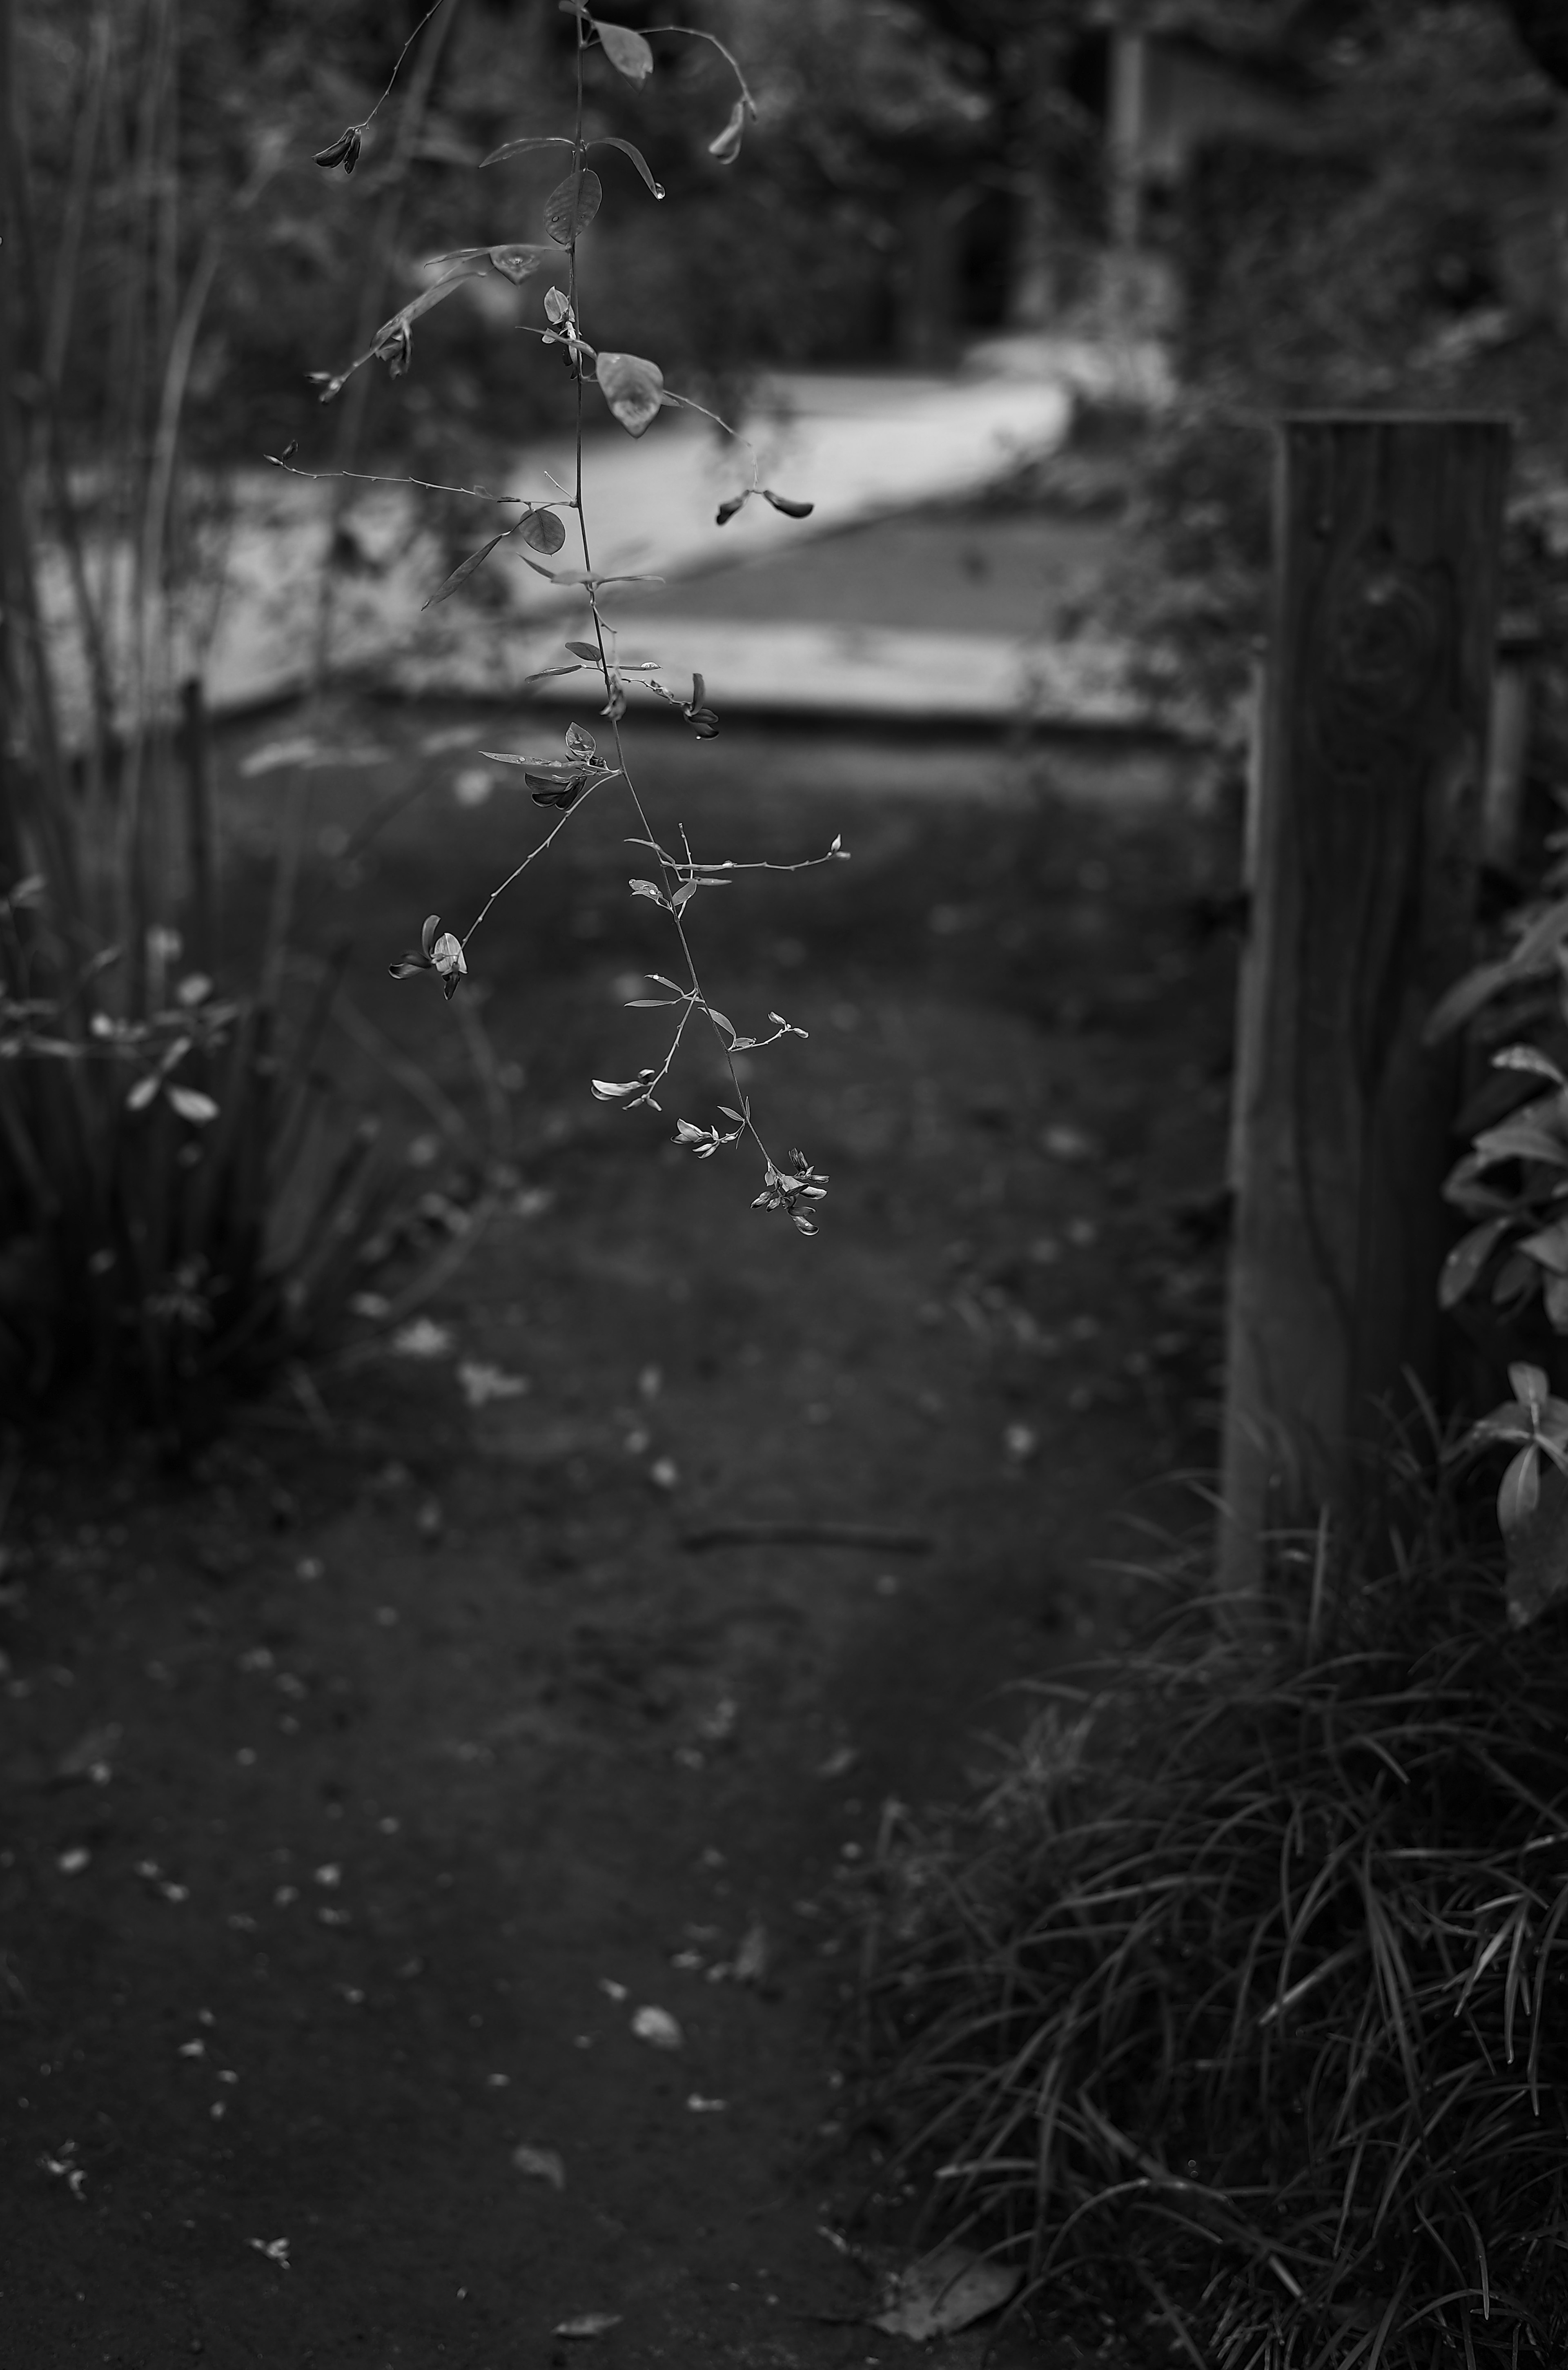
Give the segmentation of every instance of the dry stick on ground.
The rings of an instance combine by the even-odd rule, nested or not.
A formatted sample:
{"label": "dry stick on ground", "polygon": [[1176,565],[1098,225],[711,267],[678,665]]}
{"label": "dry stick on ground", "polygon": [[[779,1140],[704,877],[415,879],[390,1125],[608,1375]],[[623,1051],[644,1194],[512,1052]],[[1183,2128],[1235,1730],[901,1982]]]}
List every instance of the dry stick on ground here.
{"label": "dry stick on ground", "polygon": [[691,1552],[724,1546],[791,1545],[871,1549],[882,1552],[920,1554],[930,1551],[934,1541],[929,1534],[912,1530],[846,1522],[788,1520],[721,1521],[684,1533],[680,1544]]}

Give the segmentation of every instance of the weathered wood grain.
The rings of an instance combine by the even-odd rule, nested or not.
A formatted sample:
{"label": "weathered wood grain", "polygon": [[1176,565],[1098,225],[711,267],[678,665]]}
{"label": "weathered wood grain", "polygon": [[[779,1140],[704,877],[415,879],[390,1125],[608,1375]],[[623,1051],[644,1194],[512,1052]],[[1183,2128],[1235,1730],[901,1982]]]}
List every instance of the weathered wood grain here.
{"label": "weathered wood grain", "polygon": [[1430,1387],[1437,1366],[1435,1283],[1446,1235],[1439,1187],[1448,1161],[1454,1066],[1422,1049],[1421,1027],[1435,998],[1470,960],[1509,437],[1505,422],[1477,419],[1309,417],[1288,420],[1279,429],[1273,610],[1251,831],[1251,926],[1241,971],[1232,1156],[1237,1214],[1229,1306],[1221,1579],[1234,1592],[1259,1584],[1262,1531],[1355,1503],[1356,1449],[1376,1436],[1379,1403],[1409,1404],[1411,1375]]}

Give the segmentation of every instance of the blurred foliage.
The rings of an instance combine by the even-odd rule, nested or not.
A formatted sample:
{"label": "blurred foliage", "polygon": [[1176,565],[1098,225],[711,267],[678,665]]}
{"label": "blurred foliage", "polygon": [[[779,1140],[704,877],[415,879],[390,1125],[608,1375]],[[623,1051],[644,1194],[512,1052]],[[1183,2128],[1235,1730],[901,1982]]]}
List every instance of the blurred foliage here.
{"label": "blurred foliage", "polygon": [[[88,431],[110,401],[126,283],[149,270],[172,305],[214,236],[222,247],[190,372],[186,437],[192,454],[232,459],[278,448],[307,416],[306,374],[348,360],[360,312],[372,328],[418,285],[421,259],[460,246],[530,237],[551,175],[548,157],[477,169],[501,143],[558,124],[571,100],[571,23],[546,0],[448,0],[413,46],[351,178],[317,170],[313,153],[373,109],[421,12],[351,0],[18,0],[18,74],[38,307],[24,398],[63,405],[75,426]],[[612,157],[605,173],[608,203],[584,258],[605,336],[658,355],[673,380],[717,390],[754,363],[864,357],[885,346],[905,185],[932,168],[994,179],[1004,60],[906,0],[698,0],[690,20],[719,31],[740,54],[762,109],[739,172],[707,153],[731,103],[725,65],[708,44],[656,38],[657,72],[636,90],[594,56],[588,71],[588,129],[635,139],[669,194],[657,207],[628,165]],[[514,333],[523,309],[492,282],[444,310],[421,335],[421,369],[395,387],[377,375],[357,438],[442,472],[570,409],[566,375]],[[173,88],[174,143],[150,139],[140,102],[159,45]],[[156,254],[135,252],[152,183],[169,195]],[[652,29],[669,15],[645,0],[620,0],[618,20]],[[236,199],[259,172],[266,186],[242,213]]]}
{"label": "blurred foliage", "polygon": [[1177,673],[1225,730],[1240,734],[1251,656],[1263,627],[1269,502],[1269,418],[1287,409],[1321,408],[1508,412],[1518,430],[1506,601],[1553,614],[1560,604],[1561,415],[1568,385],[1568,284],[1560,224],[1568,176],[1561,98],[1500,0],[1340,0],[1334,6],[1276,11],[1271,67],[1296,78],[1299,130],[1292,140],[1238,132],[1204,142],[1157,232],[1182,289],[1178,353],[1184,400],[1144,442],[1132,469],[1134,544],[1116,602],[1162,679]]}

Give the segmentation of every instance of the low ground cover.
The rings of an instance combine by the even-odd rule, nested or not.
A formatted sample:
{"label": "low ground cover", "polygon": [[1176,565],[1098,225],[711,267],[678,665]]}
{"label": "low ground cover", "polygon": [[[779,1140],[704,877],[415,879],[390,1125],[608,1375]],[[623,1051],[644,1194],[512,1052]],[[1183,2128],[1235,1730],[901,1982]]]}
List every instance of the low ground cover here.
{"label": "low ground cover", "polygon": [[987,1790],[945,1828],[890,1828],[869,1929],[894,2111],[940,2215],[1027,2267],[1022,2295],[1081,2289],[1124,2315],[1141,2294],[1169,2325],[1174,2349],[1228,2370],[1555,2361],[1562,2351],[1562,1971],[1564,1655],[1558,1616],[1524,1636],[1505,1627],[1502,1559],[1484,1503],[1427,1445],[1390,1459],[1385,1497],[1401,1496],[1390,1548],[1347,1554],[1330,1536],[1283,1544],[1272,1618],[1238,1635],[1200,1604],[1154,1649],[1124,1661],[1094,1687],[1047,1688],[1034,1726]]}

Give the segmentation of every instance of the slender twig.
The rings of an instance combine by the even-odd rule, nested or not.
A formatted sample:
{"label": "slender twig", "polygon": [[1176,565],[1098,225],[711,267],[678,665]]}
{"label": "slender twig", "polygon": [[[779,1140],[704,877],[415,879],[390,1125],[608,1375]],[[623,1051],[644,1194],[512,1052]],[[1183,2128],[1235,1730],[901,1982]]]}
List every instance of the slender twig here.
{"label": "slender twig", "polygon": [[421,32],[443,4],[443,0],[432,0],[432,4],[418,22],[403,44],[385,88],[367,114],[355,128],[363,134],[390,93],[404,61]]}
{"label": "slender twig", "polygon": [[669,33],[705,41],[719,51],[735,76],[743,100],[754,121],[756,114],[755,101],[737,60],[722,41],[711,32],[699,29],[678,25],[665,25],[648,28],[650,34]]}
{"label": "slender twig", "polygon": [[538,497],[522,497],[506,494],[493,494],[482,487],[461,487],[408,477],[340,469],[315,471],[296,467],[286,455],[266,454],[268,463],[285,474],[313,482],[323,482],[339,478],[373,485],[386,485],[468,497],[504,505],[536,508],[558,505],[574,506],[571,498],[559,493]]}

